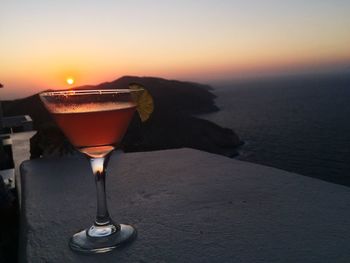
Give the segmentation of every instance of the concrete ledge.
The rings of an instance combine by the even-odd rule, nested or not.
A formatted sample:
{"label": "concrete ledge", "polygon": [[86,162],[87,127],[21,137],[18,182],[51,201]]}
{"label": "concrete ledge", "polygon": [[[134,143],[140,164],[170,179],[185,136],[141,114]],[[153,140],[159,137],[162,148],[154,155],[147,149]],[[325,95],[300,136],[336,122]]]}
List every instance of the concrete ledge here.
{"label": "concrete ledge", "polygon": [[[14,162],[15,162],[15,185],[19,199],[20,202],[21,200],[21,184],[19,167],[23,161],[30,159],[30,138],[37,132],[35,131],[27,131],[29,132],[25,132],[15,133],[11,134],[12,146]],[[19,201],[19,206],[21,206],[21,204]]]}
{"label": "concrete ledge", "polygon": [[107,181],[107,189],[110,213],[116,222],[135,224],[138,230],[138,238],[131,245],[106,254],[88,256],[77,254],[69,250],[68,243],[70,236],[78,230],[91,224],[95,214],[95,197],[94,180],[87,161],[81,156],[68,158],[26,161],[21,167],[22,185],[22,213],[20,262],[270,262],[350,262],[350,188],[336,185],[272,168],[234,160],[220,156],[189,149],[180,149],[146,153],[116,154],[111,159]]}

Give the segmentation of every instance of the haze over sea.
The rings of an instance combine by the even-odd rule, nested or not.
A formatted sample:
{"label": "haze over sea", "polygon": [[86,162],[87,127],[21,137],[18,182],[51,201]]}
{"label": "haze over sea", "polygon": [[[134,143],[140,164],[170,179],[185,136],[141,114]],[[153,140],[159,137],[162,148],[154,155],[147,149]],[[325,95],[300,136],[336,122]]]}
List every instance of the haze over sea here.
{"label": "haze over sea", "polygon": [[248,80],[214,85],[214,93],[218,96],[216,102],[221,111],[208,115],[204,117],[223,126],[234,129],[245,143],[240,150],[238,159],[251,162],[258,163],[342,184],[350,185],[350,74],[334,74],[330,75],[315,75],[273,78],[262,80]]}

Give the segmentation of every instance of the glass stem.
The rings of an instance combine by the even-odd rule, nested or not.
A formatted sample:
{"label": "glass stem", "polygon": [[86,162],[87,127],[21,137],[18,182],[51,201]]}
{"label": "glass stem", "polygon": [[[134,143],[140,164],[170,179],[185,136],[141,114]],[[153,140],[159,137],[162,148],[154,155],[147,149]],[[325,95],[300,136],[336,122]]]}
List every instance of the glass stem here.
{"label": "glass stem", "polygon": [[110,154],[108,154],[104,157],[92,158],[90,158],[90,162],[91,166],[95,179],[96,188],[97,196],[97,213],[95,223],[95,225],[100,226],[102,226],[107,225],[111,223],[111,218],[110,218],[107,206],[106,194],[105,183],[106,169],[110,156]]}

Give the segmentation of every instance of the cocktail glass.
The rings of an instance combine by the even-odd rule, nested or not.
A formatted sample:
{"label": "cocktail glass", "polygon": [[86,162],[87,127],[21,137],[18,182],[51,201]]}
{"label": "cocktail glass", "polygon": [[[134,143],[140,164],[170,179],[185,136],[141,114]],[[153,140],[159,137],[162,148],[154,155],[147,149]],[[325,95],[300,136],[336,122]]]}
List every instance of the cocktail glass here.
{"label": "cocktail glass", "polygon": [[107,252],[132,239],[136,236],[136,231],[131,225],[119,224],[114,223],[109,214],[107,207],[105,188],[105,183],[106,167],[111,154],[122,138],[128,127],[137,106],[133,99],[132,93],[138,91],[127,89],[109,89],[107,90],[77,90],[45,92],[41,93],[40,97],[45,106],[52,115],[60,128],[73,145],[89,159],[95,179],[97,195],[97,213],[95,221],[92,226],[73,235],[69,242],[71,249],[82,252],[91,253],[100,253]]}

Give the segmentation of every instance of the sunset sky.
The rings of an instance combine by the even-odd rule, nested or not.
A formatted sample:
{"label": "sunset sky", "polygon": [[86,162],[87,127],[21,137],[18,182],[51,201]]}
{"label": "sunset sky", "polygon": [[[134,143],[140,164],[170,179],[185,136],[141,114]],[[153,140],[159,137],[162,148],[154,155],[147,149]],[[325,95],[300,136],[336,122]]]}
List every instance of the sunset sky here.
{"label": "sunset sky", "polygon": [[108,0],[61,0],[57,1],[39,0],[0,0],[0,82],[5,86],[0,91],[0,99],[22,97],[47,88],[63,88],[67,86],[66,79],[73,76],[76,85],[93,84],[113,80],[123,75],[156,76],[175,79],[199,81],[206,83],[222,79],[231,79],[262,74],[278,74],[288,72],[346,68],[350,63],[350,0],[344,0],[292,0],[196,0],[164,0],[160,1],[132,0],[124,1]]}

